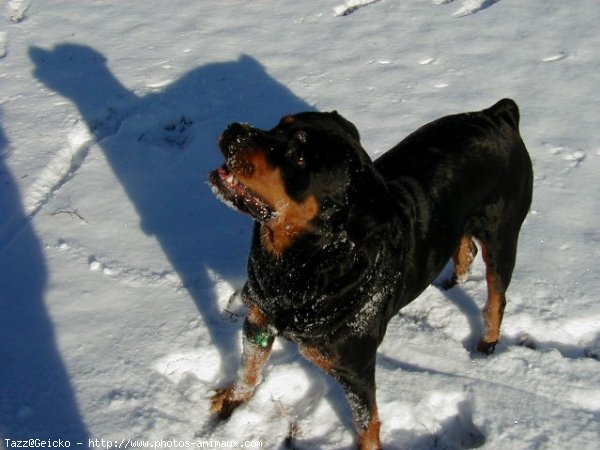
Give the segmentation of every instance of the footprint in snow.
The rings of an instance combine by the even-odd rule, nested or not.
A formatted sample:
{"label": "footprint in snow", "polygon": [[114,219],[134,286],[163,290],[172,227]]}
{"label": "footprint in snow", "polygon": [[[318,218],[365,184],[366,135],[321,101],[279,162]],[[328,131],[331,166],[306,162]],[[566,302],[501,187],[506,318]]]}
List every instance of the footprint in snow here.
{"label": "footprint in snow", "polygon": [[[582,334],[579,345],[575,345],[570,343],[557,341],[549,341],[545,342],[539,340],[524,331],[515,337],[507,337],[506,340],[513,345],[529,348],[531,350],[544,352],[557,351],[565,358],[573,359],[586,358],[600,360],[600,333],[593,335],[594,331],[591,326],[587,325],[590,331]],[[598,322],[598,318],[590,318],[589,323],[594,324]],[[585,323],[582,328],[586,327]]]}
{"label": "footprint in snow", "polygon": [[6,32],[0,32],[0,59],[6,56],[7,51],[8,37]]}
{"label": "footprint in snow", "polygon": [[542,57],[542,62],[553,62],[562,60],[567,58],[568,55],[564,52],[561,51],[543,58]]}
{"label": "footprint in snow", "polygon": [[28,189],[25,194],[23,201],[26,213],[30,217],[34,216],[49,200],[59,188],[72,178],[84,162],[89,151],[93,143],[93,137],[84,123],[78,122],[69,136],[69,144],[55,154]]}
{"label": "footprint in snow", "polygon": [[[474,424],[473,413],[473,402],[468,393],[460,392],[448,392],[434,391],[418,405],[416,410],[418,415],[423,417],[426,423],[421,424],[428,431],[424,434],[416,430],[395,430],[391,432],[394,442],[403,442],[405,447],[416,448],[472,449],[482,447],[486,442],[486,435]],[[389,412],[391,417],[398,412],[394,410]],[[385,410],[385,404],[381,409]]]}
{"label": "footprint in snow", "polygon": [[583,150],[577,150],[569,149],[565,147],[560,146],[554,148],[550,150],[552,154],[561,158],[565,162],[566,166],[563,170],[565,174],[570,172],[577,167],[586,159],[587,155]]}
{"label": "footprint in snow", "polygon": [[25,19],[25,15],[31,4],[31,0],[9,0],[7,6],[7,14],[10,21],[17,23],[22,21]]}
{"label": "footprint in snow", "polygon": [[334,7],[334,12],[337,17],[347,16],[353,13],[362,8],[379,2],[381,0],[347,0],[344,4]]}
{"label": "footprint in snow", "polygon": [[160,148],[168,148],[182,150],[193,140],[194,134],[193,125],[194,121],[190,118],[183,116],[175,120],[158,120],[158,125],[153,121],[149,121],[148,125],[148,129],[139,136],[138,142],[147,145],[154,145]]}
{"label": "footprint in snow", "polygon": [[93,255],[89,259],[89,269],[92,271],[96,271],[100,272],[100,271],[105,275],[112,275],[113,271],[107,266],[102,262],[97,260]]}
{"label": "footprint in snow", "polygon": [[436,62],[436,58],[430,57],[431,58],[426,58],[421,60],[418,64],[421,65],[428,65],[432,64]]}
{"label": "footprint in snow", "polygon": [[189,390],[199,383],[203,385],[213,385],[219,376],[219,367],[220,357],[216,350],[208,347],[173,353],[167,355],[155,361],[152,368],[167,379],[180,390]]}
{"label": "footprint in snow", "polygon": [[[462,5],[452,16],[458,17],[462,17],[474,14],[488,8],[501,0],[464,0]],[[434,3],[438,5],[444,5],[452,3],[455,0],[434,0]]]}

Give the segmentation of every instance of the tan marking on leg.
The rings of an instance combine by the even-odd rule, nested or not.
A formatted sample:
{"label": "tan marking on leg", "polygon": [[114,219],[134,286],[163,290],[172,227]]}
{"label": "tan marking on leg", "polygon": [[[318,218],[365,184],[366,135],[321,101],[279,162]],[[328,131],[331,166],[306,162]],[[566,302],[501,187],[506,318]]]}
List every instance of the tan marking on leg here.
{"label": "tan marking on leg", "polygon": [[482,311],[485,324],[485,332],[483,337],[478,346],[478,350],[484,353],[492,353],[496,344],[498,343],[500,336],[500,329],[503,317],[506,301],[504,289],[495,270],[492,258],[486,245],[482,245],[483,258],[486,265],[486,278],[488,291],[488,295],[486,304]]}
{"label": "tan marking on leg", "polygon": [[371,420],[365,429],[359,432],[358,439],[358,446],[359,450],[381,450],[382,446],[380,440],[380,431],[381,423],[379,419],[377,408],[375,407],[372,412],[371,416]]}
{"label": "tan marking on leg", "polygon": [[216,415],[219,419],[224,420],[228,419],[236,408],[247,401],[252,397],[252,391],[242,394],[236,391],[236,384],[232,384],[224,388],[218,389],[211,399],[211,405],[210,409],[212,413]]}
{"label": "tan marking on leg", "polygon": [[250,322],[255,325],[259,327],[266,327],[269,323],[267,316],[258,307],[254,305],[250,305],[249,308],[247,317]]}
{"label": "tan marking on leg", "polygon": [[[366,426],[359,424],[355,416],[355,426],[358,431],[358,446],[359,450],[381,450],[381,445],[379,437],[380,431],[380,423],[377,408],[375,405],[371,412],[370,421]],[[335,370],[338,366],[336,358],[325,354],[320,350],[314,347],[310,347],[302,344],[299,348],[302,355],[308,360],[326,372],[333,375],[335,374]]]}
{"label": "tan marking on leg", "polygon": [[465,282],[468,278],[472,264],[477,254],[477,248],[471,237],[472,236],[464,235],[461,239],[459,246],[453,258],[455,264],[453,277],[455,282],[459,284]]}
{"label": "tan marking on leg", "polygon": [[[247,401],[253,396],[255,388],[261,382],[262,376],[262,371],[269,358],[271,351],[271,346],[264,348],[257,345],[250,345],[245,342],[242,357],[241,367],[238,374],[238,380],[227,387],[217,390],[215,395],[211,399],[211,411],[223,420],[229,418],[236,408]],[[254,306],[250,306],[247,320],[260,327],[264,327],[269,323],[263,312],[258,308]]]}
{"label": "tan marking on leg", "polygon": [[[242,364],[239,375],[238,386],[248,388],[252,390],[260,383],[262,376],[262,370],[269,358],[271,350],[270,346],[266,348],[255,345],[244,345],[242,357]],[[247,320],[258,328],[265,328],[269,324],[267,317],[257,306],[250,305]]]}
{"label": "tan marking on leg", "polygon": [[325,354],[317,348],[304,345],[300,345],[299,349],[302,355],[309,361],[329,374],[332,374],[337,365],[333,357]]}

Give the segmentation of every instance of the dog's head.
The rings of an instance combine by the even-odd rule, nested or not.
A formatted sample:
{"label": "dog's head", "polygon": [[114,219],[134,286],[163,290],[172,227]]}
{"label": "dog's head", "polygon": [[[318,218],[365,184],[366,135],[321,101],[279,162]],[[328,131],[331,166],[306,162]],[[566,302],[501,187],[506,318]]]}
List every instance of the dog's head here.
{"label": "dog's head", "polygon": [[352,205],[356,203],[356,194],[367,194],[376,177],[370,159],[361,146],[359,134],[355,126],[335,112],[328,113],[307,112],[283,117],[278,125],[269,131],[257,129],[245,124],[231,124],[222,135],[218,142],[226,160],[225,164],[210,174],[210,181],[216,193],[227,203],[239,210],[248,214],[265,226],[265,233],[274,233],[270,236],[275,243],[274,251],[279,252],[292,244],[297,236],[311,232],[315,234],[341,226],[352,214]]}

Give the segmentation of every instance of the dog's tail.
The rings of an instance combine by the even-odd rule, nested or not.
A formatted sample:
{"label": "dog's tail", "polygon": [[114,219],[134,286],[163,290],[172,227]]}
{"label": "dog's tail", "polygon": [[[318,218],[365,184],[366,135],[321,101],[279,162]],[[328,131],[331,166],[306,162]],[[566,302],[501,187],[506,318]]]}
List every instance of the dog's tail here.
{"label": "dog's tail", "polygon": [[515,131],[519,132],[519,123],[520,117],[519,108],[514,100],[506,98],[499,101],[495,104],[489,108],[484,111],[492,116],[503,120],[511,126]]}

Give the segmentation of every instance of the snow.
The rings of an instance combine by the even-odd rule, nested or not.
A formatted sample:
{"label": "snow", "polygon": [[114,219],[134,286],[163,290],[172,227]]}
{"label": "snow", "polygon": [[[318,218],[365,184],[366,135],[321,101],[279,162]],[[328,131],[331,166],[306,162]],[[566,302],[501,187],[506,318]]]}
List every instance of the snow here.
{"label": "snow", "polygon": [[269,128],[284,114],[310,109],[338,111],[358,126],[366,149],[375,158],[419,126],[441,115],[484,108],[509,95],[521,105],[521,131],[535,164],[534,204],[522,230],[517,266],[510,289],[502,340],[494,355],[483,358],[472,351],[483,326],[479,311],[485,298],[484,269],[478,257],[470,281],[445,293],[433,286],[392,321],[378,355],[378,399],[384,448],[597,449],[600,441],[600,316],[598,262],[600,254],[599,210],[600,10],[596,0],[405,0],[300,2],[289,0],[78,2],[11,0],[0,4],[0,391],[0,449],[19,439],[69,439],[74,447],[88,447],[90,440],[260,440],[265,448],[330,449],[355,447],[350,412],[339,386],[301,357],[291,343],[277,342],[257,395],[225,424],[212,427],[208,410],[210,392],[234,378],[239,364],[242,309],[229,299],[243,283],[252,222],[221,204],[206,184],[207,173],[223,163],[215,142],[228,123],[238,120]]}

